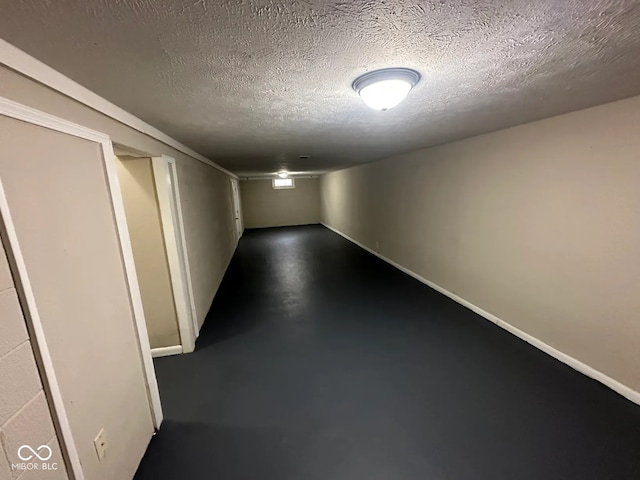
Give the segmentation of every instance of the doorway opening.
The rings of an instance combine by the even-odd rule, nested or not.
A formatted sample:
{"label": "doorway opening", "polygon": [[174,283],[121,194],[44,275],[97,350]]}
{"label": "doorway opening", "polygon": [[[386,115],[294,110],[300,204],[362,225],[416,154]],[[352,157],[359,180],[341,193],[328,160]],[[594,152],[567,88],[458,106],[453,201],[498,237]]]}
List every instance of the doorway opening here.
{"label": "doorway opening", "polygon": [[118,171],[127,221],[152,354],[155,357],[193,352],[198,334],[198,328],[182,216],[176,164],[173,158],[165,156],[157,157],[118,145],[113,148],[118,160]]}

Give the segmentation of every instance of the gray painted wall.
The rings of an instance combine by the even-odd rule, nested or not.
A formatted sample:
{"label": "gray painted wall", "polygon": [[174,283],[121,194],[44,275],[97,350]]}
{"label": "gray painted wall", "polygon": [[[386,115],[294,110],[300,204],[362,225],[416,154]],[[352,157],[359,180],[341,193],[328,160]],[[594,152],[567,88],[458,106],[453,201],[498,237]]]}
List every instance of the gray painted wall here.
{"label": "gray painted wall", "polygon": [[[95,294],[103,299],[105,290],[111,292],[112,306],[94,309],[90,316],[71,297],[50,305],[78,307],[77,314],[68,315],[68,324],[78,327],[73,340],[55,337],[56,329],[50,330],[52,356],[75,367],[62,368],[59,380],[65,401],[80,405],[81,409],[68,406],[71,424],[88,478],[126,478],[132,476],[152,434],[153,430],[132,320],[122,302],[129,303],[126,286],[113,277],[103,274],[104,291]],[[187,244],[198,320],[202,324],[236,245],[232,213],[230,184],[228,175],[11,70],[0,66],[0,96],[4,97],[87,127],[109,134],[114,142],[155,156],[165,154],[176,158]],[[109,209],[108,217],[88,216],[91,225],[76,222],[68,228],[69,246],[78,239],[77,230],[105,226],[106,219],[113,220],[108,198],[98,198],[106,184],[97,147],[89,142],[77,140],[72,147],[49,148],[37,155],[27,152],[24,162],[9,157],[0,175],[9,195],[14,195],[12,210],[34,207],[34,200],[24,193],[41,192],[60,184],[50,178],[78,181],[65,191],[70,205],[76,208],[101,206]],[[2,146],[47,148],[41,137],[43,132],[22,126],[19,132],[12,131],[20,122],[11,120],[12,132],[5,126],[0,132],[6,134]],[[46,216],[24,215],[25,227],[37,228],[37,234],[23,237],[45,243],[50,229],[64,224]],[[93,443],[100,426],[105,426],[111,445],[105,461],[97,463]],[[48,267],[52,276],[57,273],[52,263],[60,260],[59,255],[47,257],[47,247],[41,243],[32,245],[32,252],[38,252],[39,260],[33,264]],[[48,276],[45,268],[40,278],[33,278],[32,283],[41,282],[37,298],[47,291],[46,285],[78,285]],[[39,387],[30,384],[16,385],[14,394],[27,401],[37,395]],[[20,364],[22,369],[32,369],[28,354],[6,364],[13,372]],[[47,422],[44,416],[34,416],[32,429],[47,432]],[[84,255],[91,261],[102,257],[83,250],[93,244],[88,242],[79,246],[75,255]],[[87,331],[81,319],[94,318],[100,328]],[[120,262],[112,260],[99,269],[119,268]],[[73,160],[76,169],[65,174],[62,169],[69,166],[68,160]],[[42,207],[54,207],[56,202],[41,200]],[[0,454],[0,473],[7,470]],[[1,325],[1,338],[5,336],[5,325]],[[119,327],[108,324],[117,318]],[[40,188],[34,187],[32,182],[41,182]],[[2,376],[2,385],[11,378]],[[31,168],[30,175],[20,168]],[[120,406],[127,404],[126,415]],[[107,344],[108,354],[100,346]],[[48,198],[62,199],[62,194]],[[25,177],[18,181],[18,173]],[[69,275],[72,280],[80,277]],[[108,393],[103,386],[110,386]]]}
{"label": "gray painted wall", "polygon": [[187,247],[190,263],[197,315],[200,325],[203,323],[214,296],[237,244],[232,211],[230,177],[222,172],[92,109],[7,68],[0,65],[0,95],[12,100],[107,134],[117,143],[154,156],[167,155],[176,159]]}
{"label": "gray painted wall", "polygon": [[640,96],[612,103],[332,173],[321,177],[323,222],[390,259],[555,348],[579,360],[636,391],[640,390],[640,265],[640,135]]}

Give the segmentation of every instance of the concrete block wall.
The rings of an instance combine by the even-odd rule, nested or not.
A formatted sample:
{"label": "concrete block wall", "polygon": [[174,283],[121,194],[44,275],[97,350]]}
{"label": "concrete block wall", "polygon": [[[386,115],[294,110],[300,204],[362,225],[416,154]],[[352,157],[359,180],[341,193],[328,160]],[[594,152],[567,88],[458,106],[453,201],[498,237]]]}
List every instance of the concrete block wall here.
{"label": "concrete block wall", "polygon": [[[0,480],[29,480],[33,479],[46,480],[57,480],[68,479],[51,415],[37,366],[23,315],[4,249],[0,242]],[[52,456],[46,463],[51,466],[55,465],[58,470],[26,470],[11,467],[25,462],[18,457],[18,449],[23,445],[27,445],[36,450],[42,445],[47,445],[52,451]]]}

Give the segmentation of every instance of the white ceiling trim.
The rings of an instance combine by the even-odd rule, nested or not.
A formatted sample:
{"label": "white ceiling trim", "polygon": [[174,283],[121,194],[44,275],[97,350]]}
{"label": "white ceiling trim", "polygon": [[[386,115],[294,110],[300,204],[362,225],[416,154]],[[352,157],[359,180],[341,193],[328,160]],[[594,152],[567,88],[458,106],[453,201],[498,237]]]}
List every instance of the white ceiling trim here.
{"label": "white ceiling trim", "polygon": [[236,175],[159,130],[86,88],[52,68],[0,38],[0,63],[61,93],[113,119],[126,125],[208,165],[213,167],[232,177],[238,179]]}

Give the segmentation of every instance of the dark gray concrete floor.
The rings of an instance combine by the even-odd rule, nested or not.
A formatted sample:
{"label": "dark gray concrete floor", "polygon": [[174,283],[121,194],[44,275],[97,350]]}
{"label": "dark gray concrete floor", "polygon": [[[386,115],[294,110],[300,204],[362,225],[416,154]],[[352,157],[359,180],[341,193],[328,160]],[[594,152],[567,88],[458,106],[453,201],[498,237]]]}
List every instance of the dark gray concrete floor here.
{"label": "dark gray concrete floor", "polygon": [[136,479],[303,480],[565,480],[640,479],[640,408],[598,383],[578,373],[447,298],[407,276],[321,226],[246,231],[216,297],[193,354],[155,360],[166,420],[152,441],[137,474]]}

